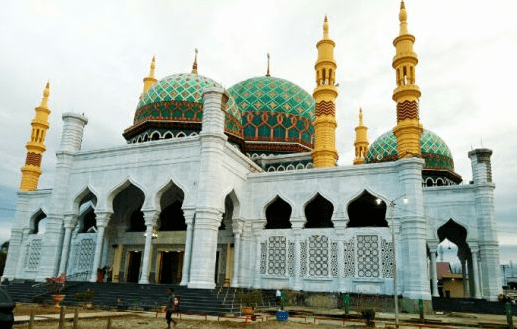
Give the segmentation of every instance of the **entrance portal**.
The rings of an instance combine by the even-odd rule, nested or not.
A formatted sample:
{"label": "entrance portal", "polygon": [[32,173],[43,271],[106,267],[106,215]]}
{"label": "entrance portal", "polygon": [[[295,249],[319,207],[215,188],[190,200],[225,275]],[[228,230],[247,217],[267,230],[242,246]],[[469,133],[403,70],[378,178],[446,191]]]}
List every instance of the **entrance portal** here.
{"label": "entrance portal", "polygon": [[181,282],[183,265],[184,251],[162,251],[161,254],[160,270],[159,283],[177,283]]}
{"label": "entrance portal", "polygon": [[142,252],[140,251],[129,251],[128,269],[127,282],[131,282],[138,283],[140,271],[141,260]]}

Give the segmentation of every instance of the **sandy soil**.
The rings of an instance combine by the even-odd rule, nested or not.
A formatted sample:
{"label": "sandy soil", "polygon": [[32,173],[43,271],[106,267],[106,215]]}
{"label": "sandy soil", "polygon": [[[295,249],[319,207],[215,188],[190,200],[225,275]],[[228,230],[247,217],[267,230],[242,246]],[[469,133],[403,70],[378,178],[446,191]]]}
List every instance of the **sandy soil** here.
{"label": "sandy soil", "polygon": [[[130,316],[124,317],[116,317],[111,319],[111,329],[133,328],[144,329],[167,328],[165,317],[159,316],[158,318],[146,316]],[[306,329],[337,328],[342,327],[342,324],[320,324],[292,322],[278,322],[273,319],[268,321],[257,321],[244,327],[260,329],[288,329],[297,328]],[[176,319],[178,322],[177,328],[206,329],[243,328],[245,323],[241,320],[238,322],[225,320],[217,321],[206,320]],[[93,329],[106,328],[108,320],[106,317],[101,319],[80,319],[78,325],[79,329]],[[36,322],[33,329],[57,329],[57,321]],[[27,324],[16,325],[12,328],[28,328]],[[72,322],[68,320],[65,324],[65,328],[72,328]],[[353,328],[351,325],[346,328]],[[357,329],[363,326],[356,326]]]}
{"label": "sandy soil", "polygon": [[[53,305],[41,304],[32,304],[16,303],[16,306],[14,310],[14,315],[17,316],[26,315],[30,315],[31,310],[33,310],[35,315],[46,314],[59,314],[61,310]],[[91,310],[82,308],[83,307],[77,307],[80,313],[93,312],[98,312],[98,310],[92,309]],[[65,307],[65,312],[66,314],[70,313],[74,313],[76,307]]]}

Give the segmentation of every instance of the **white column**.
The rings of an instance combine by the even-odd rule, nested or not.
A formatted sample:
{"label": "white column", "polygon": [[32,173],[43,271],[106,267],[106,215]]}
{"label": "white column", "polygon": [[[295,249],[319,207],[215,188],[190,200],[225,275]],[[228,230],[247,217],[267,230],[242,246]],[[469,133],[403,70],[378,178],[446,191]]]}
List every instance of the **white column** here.
{"label": "white column", "polygon": [[474,291],[474,298],[481,298],[480,287],[479,273],[478,271],[479,267],[478,262],[478,250],[473,248],[471,248],[472,255],[473,269]]}
{"label": "white column", "polygon": [[240,235],[241,230],[237,229],[237,231],[234,230],[234,252],[233,265],[233,269],[231,287],[239,287],[239,274],[240,252],[240,247],[241,233]]}
{"label": "white column", "polygon": [[104,238],[104,233],[105,229],[109,222],[112,213],[108,212],[96,212],[97,233],[95,253],[94,258],[91,275],[90,282],[97,282],[97,269],[99,268],[101,257]]}
{"label": "white column", "polygon": [[152,239],[153,232],[157,221],[158,216],[158,212],[154,210],[143,210],[145,223],[146,227],[145,242],[143,259],[142,270],[139,282],[139,284],[149,284],[149,268]]}
{"label": "white column", "polygon": [[436,251],[432,249],[430,253],[431,257],[431,267],[432,287],[432,296],[435,297],[439,297],[438,286],[437,274],[436,255]]}
{"label": "white column", "polygon": [[260,271],[261,253],[261,237],[260,232],[255,232],[255,242],[256,246],[255,250],[256,254],[255,273],[254,283],[253,287],[257,289],[261,287],[261,275]]}
{"label": "white column", "polygon": [[195,211],[194,209],[183,209],[184,218],[187,226],[185,246],[183,263],[182,274],[182,279],[180,285],[183,286],[187,286],[189,281],[189,277],[191,260],[191,256],[193,235],[193,222]]}
{"label": "white column", "polygon": [[463,285],[464,294],[464,298],[469,298],[470,296],[468,286],[468,281],[467,268],[466,259],[464,258],[462,259],[460,259],[462,269]]}
{"label": "white column", "polygon": [[65,215],[64,220],[65,234],[63,244],[60,266],[58,274],[65,273],[66,274],[70,246],[72,235],[72,231],[77,223],[77,215]]}
{"label": "white column", "polygon": [[301,253],[302,231],[305,222],[304,218],[302,221],[295,221],[291,220],[293,231],[293,237],[295,241],[294,258],[294,290],[303,290],[303,278],[301,275],[300,266],[301,268]]}
{"label": "white column", "polygon": [[30,228],[24,228],[22,231],[21,237],[19,258],[17,259],[16,272],[14,277],[20,277],[21,274],[23,270],[23,264],[24,260],[27,250],[27,240],[29,236]]}

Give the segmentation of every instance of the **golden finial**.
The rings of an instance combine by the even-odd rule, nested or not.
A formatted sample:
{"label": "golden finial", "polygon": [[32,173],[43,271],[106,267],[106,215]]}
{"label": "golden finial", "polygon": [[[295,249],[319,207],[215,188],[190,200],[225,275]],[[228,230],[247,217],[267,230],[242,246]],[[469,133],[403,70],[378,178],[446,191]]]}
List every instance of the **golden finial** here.
{"label": "golden finial", "polygon": [[198,74],[197,67],[197,58],[198,50],[199,49],[195,48],[195,58],[192,69],[192,74]]}
{"label": "golden finial", "polygon": [[363,115],[362,108],[360,108],[359,113],[359,126],[363,126]]}
{"label": "golden finial", "polygon": [[325,15],[323,27],[323,37],[324,39],[328,39],[329,37],[329,27],[328,22],[327,15]]}
{"label": "golden finial", "polygon": [[155,57],[154,54],[150,65],[150,71],[149,76],[150,78],[154,78],[155,76],[154,77],[155,71]]}
{"label": "golden finial", "polygon": [[407,13],[405,8],[405,4],[403,0],[401,2],[399,15],[400,27],[400,35],[407,34],[408,34],[407,25]]}
{"label": "golden finial", "polygon": [[47,108],[48,104],[48,99],[50,91],[50,85],[48,80],[47,82],[43,92],[43,97],[40,106],[42,108]]}
{"label": "golden finial", "polygon": [[270,77],[270,55],[271,54],[267,53],[267,70],[266,77]]}

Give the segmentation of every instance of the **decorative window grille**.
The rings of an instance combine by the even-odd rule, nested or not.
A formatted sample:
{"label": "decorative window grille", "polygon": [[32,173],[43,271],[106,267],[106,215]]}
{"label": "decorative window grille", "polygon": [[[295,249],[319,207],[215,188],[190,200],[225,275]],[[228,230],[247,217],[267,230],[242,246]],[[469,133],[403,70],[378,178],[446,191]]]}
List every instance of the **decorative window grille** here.
{"label": "decorative window grille", "polygon": [[336,242],[332,242],[331,245],[331,274],[333,277],[337,277],[338,275],[338,243]]}
{"label": "decorative window grille", "polygon": [[353,238],[349,240],[344,242],[344,276],[347,277],[354,277],[355,275],[355,239]]}
{"label": "decorative window grille", "polygon": [[287,257],[286,252],[286,236],[270,236],[268,243],[268,275],[280,275],[285,276],[286,274]]}
{"label": "decorative window grille", "polygon": [[293,242],[289,242],[288,247],[288,273],[290,277],[294,277],[295,275],[295,254],[294,256],[295,250],[295,243]]}
{"label": "decorative window grille", "polygon": [[388,242],[384,239],[381,238],[381,245],[382,265],[382,269],[383,277],[388,278],[393,278],[393,274],[394,256],[393,244],[392,242]]}
{"label": "decorative window grille", "polygon": [[24,262],[25,269],[29,271],[36,271],[39,267],[40,260],[41,256],[41,250],[42,240],[40,239],[35,239],[31,241],[30,241],[27,247],[27,249]]}
{"label": "decorative window grille", "polygon": [[328,237],[321,235],[314,235],[309,238],[309,275],[318,277],[329,276],[329,259],[328,255],[329,251],[329,244]]}
{"label": "decorative window grille", "polygon": [[374,235],[357,235],[357,250],[358,272],[358,277],[380,277],[379,254],[379,249],[378,236]]}
{"label": "decorative window grille", "polygon": [[265,274],[266,272],[266,260],[267,244],[266,242],[259,244],[261,245],[260,256],[260,266],[259,268],[260,274]]}
{"label": "decorative window grille", "polygon": [[305,276],[307,272],[307,244],[304,240],[304,242],[300,242],[300,274],[301,276]]}

